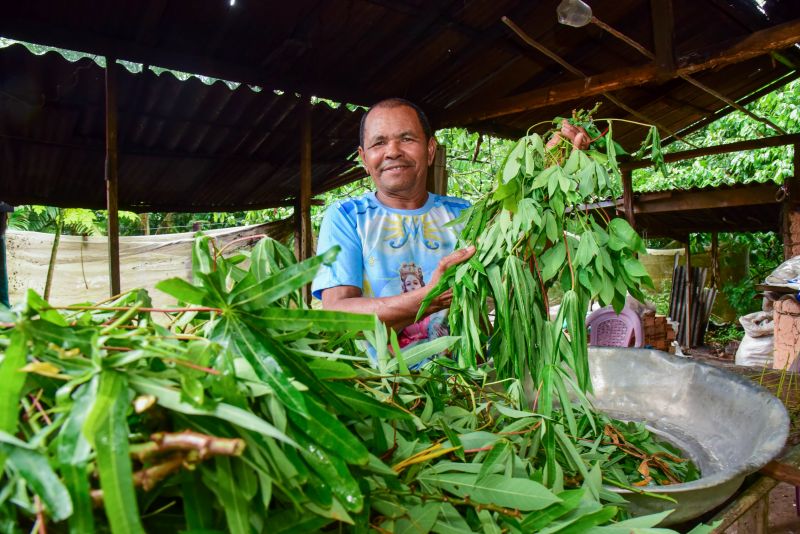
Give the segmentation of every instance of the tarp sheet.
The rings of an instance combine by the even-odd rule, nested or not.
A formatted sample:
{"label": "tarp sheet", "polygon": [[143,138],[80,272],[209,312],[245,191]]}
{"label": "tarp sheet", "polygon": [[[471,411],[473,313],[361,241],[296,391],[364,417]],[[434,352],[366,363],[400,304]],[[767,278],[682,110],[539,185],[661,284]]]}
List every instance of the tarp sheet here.
{"label": "tarp sheet", "polygon": [[[123,291],[141,287],[148,290],[156,306],[173,305],[174,299],[154,289],[154,285],[161,280],[173,277],[191,278],[191,251],[195,233],[123,237],[120,238],[120,265],[121,287]],[[109,265],[106,237],[61,236],[49,302],[55,305],[100,301],[109,297]],[[43,294],[54,234],[8,230],[6,237],[10,300],[12,305],[23,300],[28,287]],[[216,240],[219,247],[241,237],[265,234],[279,240],[285,240],[292,230],[290,221],[278,221],[265,224],[215,230],[204,232]],[[251,245],[255,240],[235,244],[226,253]]]}

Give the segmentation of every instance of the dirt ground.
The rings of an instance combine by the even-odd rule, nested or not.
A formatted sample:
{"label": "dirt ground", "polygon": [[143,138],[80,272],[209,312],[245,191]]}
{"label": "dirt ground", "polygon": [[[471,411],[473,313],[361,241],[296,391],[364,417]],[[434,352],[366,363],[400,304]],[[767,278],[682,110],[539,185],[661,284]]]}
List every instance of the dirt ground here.
{"label": "dirt ground", "polygon": [[[770,494],[769,511],[769,532],[773,534],[800,534],[800,518],[797,513],[797,507],[795,497],[795,487],[781,482]],[[729,533],[735,532],[729,529]],[[748,534],[743,532],[740,534]]]}

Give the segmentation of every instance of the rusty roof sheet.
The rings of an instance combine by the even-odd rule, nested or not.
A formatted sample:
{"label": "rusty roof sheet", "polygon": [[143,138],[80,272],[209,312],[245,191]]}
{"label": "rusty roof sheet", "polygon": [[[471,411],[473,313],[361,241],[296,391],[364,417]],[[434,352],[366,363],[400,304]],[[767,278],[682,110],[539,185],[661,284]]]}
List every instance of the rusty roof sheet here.
{"label": "rusty roof sheet", "polygon": [[[118,104],[120,207],[136,211],[218,211],[254,209],[279,205],[298,195],[300,132],[300,98],[293,94],[277,94],[269,90],[255,91],[244,85],[232,90],[222,82],[207,85],[196,78],[181,81],[168,72],[158,75],[149,70],[137,75],[120,68]],[[0,188],[4,199],[14,204],[31,203],[100,208],[105,206],[104,162],[105,148],[104,70],[89,58],[72,63],[55,53],[35,56],[19,45],[0,49],[0,71],[11,74],[0,81]],[[313,190],[318,193],[337,185],[341,174],[355,166],[352,160],[360,115],[341,106],[336,110],[322,102],[312,107],[313,147]]]}

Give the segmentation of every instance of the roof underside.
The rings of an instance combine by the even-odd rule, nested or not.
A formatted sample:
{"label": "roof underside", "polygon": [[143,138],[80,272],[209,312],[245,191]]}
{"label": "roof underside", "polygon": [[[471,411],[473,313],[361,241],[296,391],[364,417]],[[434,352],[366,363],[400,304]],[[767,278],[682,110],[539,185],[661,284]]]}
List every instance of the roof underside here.
{"label": "roof underside", "polygon": [[[32,0],[4,6],[0,35],[258,85],[265,89],[257,93],[244,86],[231,90],[221,82],[207,86],[194,78],[182,83],[170,75],[122,73],[119,85],[120,207],[142,211],[174,210],[189,211],[249,209],[280,204],[297,195],[299,185],[300,93],[366,105],[385,97],[402,96],[418,103],[442,124],[452,124],[506,136],[521,136],[531,125],[604,101],[601,115],[640,120],[598,95],[483,120],[467,112],[523,93],[580,79],[523,42],[500,19],[506,15],[525,32],[589,76],[648,66],[651,61],[595,26],[572,28],[558,24],[554,12],[559,0],[409,1],[378,0],[263,2],[252,0],[193,2],[141,0],[49,2]],[[0,151],[0,190],[6,202],[103,207],[104,115],[103,70],[87,59],[73,64],[52,53],[37,57],[16,46],[0,50]],[[673,50],[677,65],[701,59],[781,20],[769,20],[747,0],[674,0]],[[729,110],[723,102],[683,80],[672,78],[616,90],[613,96],[666,129],[681,132],[704,119]],[[318,193],[360,175],[347,160],[356,147],[359,114],[317,104],[313,112],[313,192]],[[769,85],[784,83],[797,75],[788,64],[800,64],[797,49],[783,49],[779,59],[765,55],[693,74],[699,81],[736,101]],[[622,0],[594,3],[595,16],[656,52],[649,0]],[[614,129],[616,139],[630,150],[641,140],[643,129],[622,123]]]}

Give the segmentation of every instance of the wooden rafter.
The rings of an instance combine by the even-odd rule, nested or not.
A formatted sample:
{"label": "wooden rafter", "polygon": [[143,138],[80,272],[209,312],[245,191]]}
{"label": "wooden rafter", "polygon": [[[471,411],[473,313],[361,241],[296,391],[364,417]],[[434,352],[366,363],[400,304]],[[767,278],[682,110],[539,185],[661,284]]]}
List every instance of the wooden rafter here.
{"label": "wooden rafter", "polygon": [[653,38],[655,46],[655,51],[656,63],[660,71],[664,74],[666,79],[675,68],[675,62],[673,41],[674,31],[674,17],[672,0],[651,0],[651,12],[653,27]]}
{"label": "wooden rafter", "polygon": [[[643,66],[620,69],[593,76],[585,80],[570,81],[530,91],[517,95],[498,100],[489,106],[467,109],[456,109],[442,117],[442,125],[467,124],[540,108],[638,85],[654,82],[659,79],[659,68],[654,64],[648,64]],[[751,34],[735,45],[725,49],[708,50],[702,53],[684,57],[678,61],[676,70],[672,74],[673,78],[736,63],[791,46],[800,40],[800,20],[796,20]]]}

